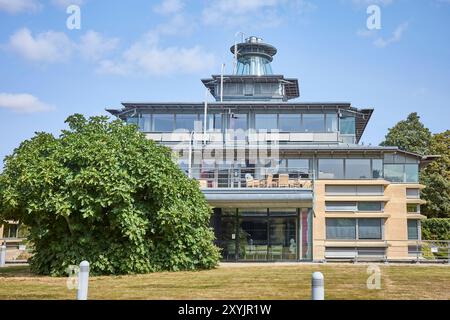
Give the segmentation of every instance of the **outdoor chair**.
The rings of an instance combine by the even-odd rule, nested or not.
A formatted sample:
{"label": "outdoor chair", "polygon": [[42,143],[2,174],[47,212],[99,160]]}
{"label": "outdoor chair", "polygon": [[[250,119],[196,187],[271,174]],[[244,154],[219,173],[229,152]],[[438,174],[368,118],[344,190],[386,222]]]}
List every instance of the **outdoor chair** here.
{"label": "outdoor chair", "polygon": [[285,187],[289,187],[289,175],[287,174],[280,174],[279,177],[279,181],[278,185],[280,188]]}
{"label": "outdoor chair", "polygon": [[276,256],[278,259],[282,259],[283,255],[283,246],[281,245],[272,245],[271,248],[270,252],[271,256],[271,258],[273,261]]}

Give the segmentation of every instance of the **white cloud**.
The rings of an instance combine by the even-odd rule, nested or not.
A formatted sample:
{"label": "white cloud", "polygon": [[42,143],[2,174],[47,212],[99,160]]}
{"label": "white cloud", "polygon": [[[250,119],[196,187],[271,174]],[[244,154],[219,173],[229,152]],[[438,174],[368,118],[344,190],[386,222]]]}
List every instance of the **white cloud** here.
{"label": "white cloud", "polygon": [[393,43],[399,42],[402,38],[404,34],[408,27],[408,23],[406,22],[398,26],[395,30],[390,38],[386,39],[385,39],[381,37],[378,38],[373,42],[376,47],[383,48]]}
{"label": "white cloud", "polygon": [[161,76],[177,74],[195,73],[211,69],[215,64],[215,58],[213,54],[207,52],[199,45],[187,48],[174,46],[168,47],[162,47],[159,42],[158,34],[152,31],[141,39],[125,50],[120,58],[116,60],[102,60],[97,70],[99,73],[120,75],[141,74]]}
{"label": "white cloud", "polygon": [[37,34],[34,38],[29,29],[24,28],[17,31],[10,37],[9,44],[10,49],[22,57],[28,60],[38,62],[56,62],[67,61],[71,56],[73,49],[73,45],[69,38],[64,33],[51,31]]}
{"label": "white cloud", "polygon": [[92,61],[97,61],[105,58],[107,54],[116,48],[119,42],[118,38],[107,38],[97,32],[90,30],[81,36],[78,43],[71,40],[65,33],[61,32],[49,31],[33,35],[29,29],[24,28],[15,32],[10,38],[7,48],[14,52],[24,59],[34,62],[54,63],[63,62],[68,62],[74,53],[79,53],[82,58]]}
{"label": "white cloud", "polygon": [[106,54],[114,50],[117,46],[120,40],[116,38],[106,38],[97,32],[90,30],[81,37],[78,47],[81,54],[85,59],[95,61],[104,58]]}
{"label": "white cloud", "polygon": [[35,11],[40,10],[41,6],[39,2],[35,0],[0,0],[0,11],[4,11],[11,14],[14,14],[26,11]]}
{"label": "white cloud", "polygon": [[84,4],[84,0],[51,0],[52,4],[61,8],[66,9],[68,6],[73,5],[80,5]]}
{"label": "white cloud", "polygon": [[171,14],[180,12],[184,7],[184,2],[180,0],[164,0],[159,4],[157,5],[153,8],[156,13],[165,15],[166,14]]}
{"label": "white cloud", "polygon": [[17,94],[5,93],[0,93],[0,108],[5,108],[13,111],[19,113],[28,113],[45,112],[50,111],[55,109],[51,106],[42,102],[36,97],[30,94],[24,93]]}
{"label": "white cloud", "polygon": [[244,1],[238,0],[210,0],[202,13],[202,21],[207,25],[218,25],[231,27],[248,25],[254,27],[269,27],[279,25],[288,13],[294,13],[301,14],[315,9],[317,7],[310,2],[305,0],[248,0]]}

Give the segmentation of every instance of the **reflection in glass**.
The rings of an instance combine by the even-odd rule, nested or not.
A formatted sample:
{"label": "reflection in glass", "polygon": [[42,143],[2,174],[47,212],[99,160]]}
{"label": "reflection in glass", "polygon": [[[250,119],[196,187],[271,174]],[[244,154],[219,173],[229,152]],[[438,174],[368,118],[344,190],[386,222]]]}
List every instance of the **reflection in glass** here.
{"label": "reflection in glass", "polygon": [[342,159],[319,159],[319,179],[344,179],[344,160]]}
{"label": "reflection in glass", "polygon": [[174,129],[174,115],[172,114],[154,114],[153,116],[154,130],[156,132],[172,132]]}
{"label": "reflection in glass", "polygon": [[367,179],[371,178],[371,176],[370,159],[346,159],[346,165],[345,163],[346,168],[345,171],[346,179]]}
{"label": "reflection in glass", "polygon": [[385,164],[384,167],[384,175],[385,179],[391,182],[396,182],[400,183],[404,181],[404,165],[400,164]]}
{"label": "reflection in glass", "polygon": [[303,130],[306,132],[325,132],[325,129],[324,114],[303,114]]}
{"label": "reflection in glass", "polygon": [[194,129],[194,124],[198,119],[197,114],[177,114],[176,117],[176,129],[183,129],[192,132]]}
{"label": "reflection in glass", "polygon": [[255,114],[255,129],[258,130],[264,129],[268,131],[279,128],[277,126],[277,114]]}
{"label": "reflection in glass", "polygon": [[372,162],[372,175],[374,179],[382,178],[383,176],[383,160],[381,159],[373,159]]}
{"label": "reflection in glass", "polygon": [[382,238],[382,220],[380,219],[358,219],[358,238],[360,239],[371,240],[381,240]]}
{"label": "reflection in glass", "polygon": [[417,183],[419,180],[419,168],[417,164],[406,164],[405,167],[405,171],[406,181],[404,182]]}
{"label": "reflection in glass", "polygon": [[338,218],[326,218],[326,238],[331,240],[336,239],[347,239],[349,240],[356,239],[356,219]]}
{"label": "reflection in glass", "polygon": [[338,121],[337,114],[326,114],[326,132],[337,132],[338,130]]}
{"label": "reflection in glass", "polygon": [[280,131],[285,132],[301,132],[301,115],[299,114],[280,114],[279,117],[279,127]]}

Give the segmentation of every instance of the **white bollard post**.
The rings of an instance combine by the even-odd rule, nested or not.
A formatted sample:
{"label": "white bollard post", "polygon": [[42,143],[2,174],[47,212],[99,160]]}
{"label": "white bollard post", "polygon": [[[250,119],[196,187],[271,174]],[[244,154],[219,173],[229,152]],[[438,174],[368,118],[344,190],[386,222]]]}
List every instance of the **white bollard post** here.
{"label": "white bollard post", "polygon": [[6,263],[6,245],[2,245],[1,247],[0,245],[0,267],[5,267]]}
{"label": "white bollard post", "polygon": [[87,261],[82,261],[80,264],[80,269],[78,279],[78,281],[77,300],[87,300],[88,294],[89,273],[89,262]]}
{"label": "white bollard post", "polygon": [[324,277],[322,273],[320,272],[314,272],[312,275],[312,295],[311,299],[314,300],[324,300]]}

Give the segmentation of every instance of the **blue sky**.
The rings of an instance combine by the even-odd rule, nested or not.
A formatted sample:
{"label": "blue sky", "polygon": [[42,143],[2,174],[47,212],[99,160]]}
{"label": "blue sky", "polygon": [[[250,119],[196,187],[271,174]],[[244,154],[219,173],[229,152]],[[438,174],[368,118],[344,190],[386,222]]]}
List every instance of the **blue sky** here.
{"label": "blue sky", "polygon": [[[86,0],[0,0],[0,159],[12,152],[22,140],[32,137],[37,130],[56,134],[65,127],[63,122],[69,115],[77,112],[87,115],[106,114],[105,107],[119,107],[121,101],[202,101],[205,91],[199,79],[220,72],[220,63],[226,63],[228,72],[232,72],[232,56],[228,48],[234,43],[236,31],[242,31],[247,35],[258,35],[279,49],[272,66],[275,73],[300,78],[301,102],[347,101],[360,108],[376,108],[362,141],[366,144],[379,144],[388,129],[414,111],[418,112],[426,126],[434,132],[447,131],[450,115],[450,0],[328,0],[324,1],[302,0],[164,0],[152,1],[136,0],[122,1]],[[381,30],[369,31],[366,26],[367,7],[376,3],[381,9]],[[68,30],[66,7],[71,4],[79,5],[81,12],[81,30]]]}

